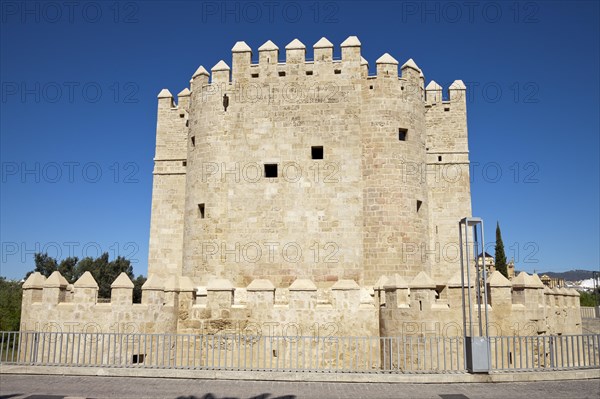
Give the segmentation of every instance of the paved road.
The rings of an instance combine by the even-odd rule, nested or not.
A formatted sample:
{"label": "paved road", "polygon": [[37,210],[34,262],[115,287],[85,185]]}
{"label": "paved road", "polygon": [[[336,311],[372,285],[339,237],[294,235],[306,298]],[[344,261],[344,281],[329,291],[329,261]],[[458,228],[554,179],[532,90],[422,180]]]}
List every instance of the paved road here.
{"label": "paved road", "polygon": [[589,398],[598,399],[600,395],[600,379],[592,380],[559,381],[523,383],[457,384],[411,384],[313,383],[246,381],[226,381],[113,377],[44,376],[16,375],[0,375],[0,399],[62,399],[66,397],[135,399],[148,398],[197,399],[233,399],[237,398],[270,399],[333,398],[371,398],[375,399],[396,398],[476,399],[483,398],[508,398],[512,399],[555,398]]}

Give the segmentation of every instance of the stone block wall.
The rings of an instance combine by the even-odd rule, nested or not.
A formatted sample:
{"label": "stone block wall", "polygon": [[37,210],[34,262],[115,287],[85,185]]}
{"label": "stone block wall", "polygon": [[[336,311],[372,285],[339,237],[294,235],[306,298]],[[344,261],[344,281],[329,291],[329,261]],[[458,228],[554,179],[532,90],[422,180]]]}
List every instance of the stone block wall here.
{"label": "stone block wall", "polygon": [[[423,336],[462,336],[463,326],[460,275],[444,283],[435,282],[427,273],[422,272],[408,282],[399,275],[381,277],[375,287],[361,287],[353,280],[340,280],[328,289],[319,289],[311,279],[298,279],[285,289],[278,288],[268,279],[256,279],[245,287],[237,287],[227,279],[212,279],[207,286],[196,287],[189,277],[170,277],[167,281],[152,275],[144,285],[141,305],[132,303],[133,283],[122,273],[113,284],[110,303],[104,303],[97,300],[98,286],[88,271],[74,284],[72,296],[68,301],[66,280],[56,271],[47,280],[38,273],[33,273],[23,285],[22,330],[35,330],[41,325],[59,325],[65,328],[59,331],[82,332],[114,332],[111,326],[121,323],[130,323],[136,327],[127,332],[154,333],[337,336],[385,337],[412,334]],[[537,275],[530,276],[523,272],[511,282],[496,271],[488,279],[487,283],[490,336],[581,334],[581,318],[577,291],[570,289],[549,289],[544,287]],[[472,296],[473,321],[477,326],[477,302]]]}
{"label": "stone block wall", "polygon": [[[213,279],[205,286],[195,287],[190,277],[170,277],[166,280],[152,275],[143,287],[142,304],[132,304],[133,283],[122,273],[113,284],[110,303],[99,302],[97,296],[98,287],[89,271],[73,284],[70,296],[65,279],[56,271],[47,279],[35,272],[23,285],[22,332],[46,332],[39,340],[36,334],[25,334],[22,340],[22,358],[27,359],[37,356],[36,361],[67,362],[77,353],[76,363],[91,364],[99,361],[130,365],[145,357],[152,364],[175,364],[214,365],[214,355],[228,359],[251,353],[251,364],[260,367],[282,360],[282,367],[343,367],[361,358],[361,367],[400,367],[396,362],[403,358],[411,363],[402,367],[419,367],[418,348],[423,338],[432,337],[439,343],[436,349],[452,359],[460,358],[463,326],[459,275],[441,285],[423,271],[408,283],[398,274],[380,277],[375,287],[361,287],[353,280],[340,280],[328,289],[319,289],[311,279],[297,279],[286,289],[278,288],[268,279],[256,279],[245,287],[237,287],[227,279]],[[512,283],[495,271],[487,281],[489,300],[489,334],[493,336],[532,336],[582,333],[578,293],[572,290],[550,290],[543,287],[538,277],[522,273]],[[86,333],[53,335],[48,332]],[[474,316],[478,306],[475,300],[472,304]],[[473,320],[475,331],[479,321],[476,316]],[[454,338],[446,348],[445,338]],[[391,359],[389,351],[399,355]],[[163,334],[180,334],[167,337]]]}
{"label": "stone block wall", "polygon": [[[489,336],[515,336],[581,334],[582,330],[578,291],[570,289],[549,290],[545,288],[537,275],[531,276],[523,272],[511,282],[496,271],[487,280]],[[405,335],[459,337],[464,333],[460,273],[443,285],[438,284],[424,272],[408,283],[399,276],[387,277],[376,286],[377,298],[382,305],[380,315],[380,336],[401,336]],[[476,298],[476,285],[472,282],[472,294],[471,304],[474,335],[478,335],[478,308],[482,306],[482,317],[484,317],[483,299],[479,303]],[[465,293],[466,310],[468,308],[468,299]]]}
{"label": "stone block wall", "polygon": [[[467,138],[465,87],[459,79],[450,86],[449,101],[442,100],[442,88],[433,81],[426,87],[423,72],[411,58],[401,66],[389,53],[377,59],[370,75],[369,64],[361,55],[361,42],[352,35],[340,45],[341,59],[334,59],[334,45],[324,37],[313,45],[313,61],[308,60],[306,46],[296,38],[282,50],[270,40],[259,47],[255,62],[252,48],[240,41],[232,49],[232,67],[220,60],[209,72],[201,65],[192,77],[189,88],[180,92],[177,106],[166,88],[159,95],[159,103],[149,267],[151,274],[190,277],[195,284],[206,285],[211,279],[228,279],[238,286],[246,286],[256,279],[270,279],[277,288],[286,288],[296,279],[311,278],[319,288],[330,288],[337,280],[352,279],[363,285],[373,285],[381,275],[397,273],[406,278],[413,278],[422,271],[442,280],[450,278],[458,269],[457,221],[471,214]],[[276,168],[277,177],[267,177],[266,164]],[[280,62],[280,55],[285,52],[285,62]],[[315,158],[313,150],[323,153]]]}
{"label": "stone block wall", "polygon": [[185,187],[187,163],[187,135],[189,123],[189,117],[187,109],[189,105],[190,93],[187,89],[179,93],[177,107],[174,102],[173,97],[168,90],[162,90],[158,96],[157,126],[156,135],[156,150],[154,162],[148,269],[148,273],[165,277],[182,274],[183,223],[183,210],[185,202]]}

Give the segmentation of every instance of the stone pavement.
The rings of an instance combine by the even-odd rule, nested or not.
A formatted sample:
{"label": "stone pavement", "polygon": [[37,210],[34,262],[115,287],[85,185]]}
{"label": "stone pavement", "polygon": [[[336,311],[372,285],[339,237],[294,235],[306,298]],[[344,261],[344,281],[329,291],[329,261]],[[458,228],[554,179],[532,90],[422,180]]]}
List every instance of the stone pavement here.
{"label": "stone pavement", "polygon": [[519,399],[546,398],[590,398],[597,399],[600,395],[600,379],[517,383],[461,384],[351,383],[283,382],[253,381],[237,381],[118,377],[47,376],[41,375],[14,375],[2,374],[0,378],[0,399],[116,398],[121,399],[162,398],[185,399],[233,399],[237,398],[270,399],[333,398],[372,398],[376,399],[395,398],[425,398],[448,399],[502,398]]}
{"label": "stone pavement", "polygon": [[585,334],[600,334],[600,318],[596,318],[592,319],[582,319],[582,333]]}

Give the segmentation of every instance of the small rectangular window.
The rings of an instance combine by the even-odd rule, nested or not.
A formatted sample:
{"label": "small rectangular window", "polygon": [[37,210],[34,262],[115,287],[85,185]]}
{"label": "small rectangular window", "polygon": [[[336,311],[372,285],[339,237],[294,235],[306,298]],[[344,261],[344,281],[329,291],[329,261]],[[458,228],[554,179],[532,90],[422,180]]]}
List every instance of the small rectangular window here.
{"label": "small rectangular window", "polygon": [[264,164],[265,177],[268,178],[277,178],[278,176],[278,165],[276,164]]}
{"label": "small rectangular window", "polygon": [[251,74],[251,77],[254,78],[258,78],[259,76],[259,74],[258,73],[255,73]]}
{"label": "small rectangular window", "polygon": [[198,203],[199,214],[201,219],[204,219],[205,217],[205,204],[203,203],[199,204]]}
{"label": "small rectangular window", "polygon": [[281,71],[277,74],[281,77],[285,77],[286,76],[286,72],[282,71]]}
{"label": "small rectangular window", "polygon": [[449,107],[445,107],[444,110],[445,112],[449,112],[450,110],[450,108]]}
{"label": "small rectangular window", "polygon": [[398,139],[401,141],[406,141],[408,129],[400,128],[398,130]]}
{"label": "small rectangular window", "polygon": [[313,160],[322,160],[324,156],[324,151],[322,146],[312,146],[311,149],[311,156]]}
{"label": "small rectangular window", "polygon": [[373,85],[370,85],[369,88],[370,89],[372,90],[374,87]]}
{"label": "small rectangular window", "polygon": [[341,74],[341,70],[339,69],[335,69],[334,72],[334,74]]}
{"label": "small rectangular window", "polygon": [[187,161],[182,161],[182,166],[186,167],[187,165]]}
{"label": "small rectangular window", "polygon": [[132,357],[132,363],[135,364],[143,363],[144,362],[145,354],[133,354]]}
{"label": "small rectangular window", "polygon": [[438,162],[441,162],[442,160],[442,156],[438,156]]}
{"label": "small rectangular window", "polygon": [[422,201],[421,200],[417,200],[416,205],[416,209],[418,213],[422,205]]}
{"label": "small rectangular window", "polygon": [[195,147],[195,136],[191,136],[191,141],[192,147]]}
{"label": "small rectangular window", "polygon": [[306,71],[306,75],[309,76],[313,75],[313,71]]}

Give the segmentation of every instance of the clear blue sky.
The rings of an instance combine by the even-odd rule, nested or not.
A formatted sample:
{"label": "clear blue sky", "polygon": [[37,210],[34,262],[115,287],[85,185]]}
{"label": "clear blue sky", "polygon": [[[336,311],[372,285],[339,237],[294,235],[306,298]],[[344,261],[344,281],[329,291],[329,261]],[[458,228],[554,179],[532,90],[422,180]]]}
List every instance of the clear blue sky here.
{"label": "clear blue sky", "polygon": [[488,240],[493,241],[496,220],[500,220],[507,256],[515,258],[518,270],[559,271],[575,268],[597,270],[599,266],[599,52],[599,2],[483,2],[469,7],[470,2],[372,1],[228,2],[225,10],[221,1],[189,2],[180,1],[114,2],[27,2],[2,1],[0,37],[1,97],[1,275],[17,279],[33,268],[33,252],[44,249],[52,256],[94,256],[104,251],[133,258],[135,271],[146,275],[156,117],[157,93],[165,87],[175,94],[184,88],[200,63],[209,69],[222,58],[230,65],[230,49],[237,40],[244,40],[255,50],[269,38],[282,49],[296,37],[306,44],[311,58],[313,44],[324,35],[335,44],[335,55],[339,55],[339,45],[348,35],[357,35],[362,43],[362,53],[374,69],[374,61],[387,51],[402,63],[412,57],[423,70],[428,81],[432,79],[446,87],[455,79],[463,79],[469,88],[468,112],[473,214],[484,218]]}

